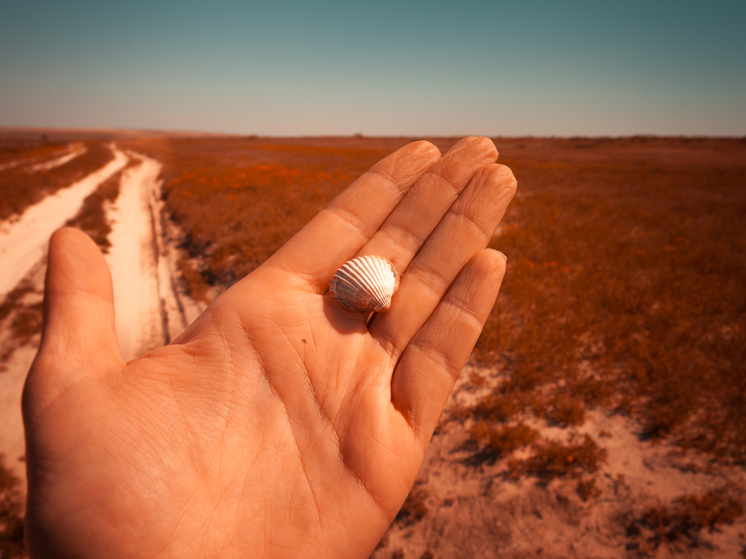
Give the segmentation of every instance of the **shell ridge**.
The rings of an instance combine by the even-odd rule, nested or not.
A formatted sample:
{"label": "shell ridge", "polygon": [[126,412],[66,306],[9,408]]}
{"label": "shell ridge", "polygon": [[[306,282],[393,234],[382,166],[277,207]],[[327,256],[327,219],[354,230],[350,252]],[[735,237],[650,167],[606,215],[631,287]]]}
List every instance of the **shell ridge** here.
{"label": "shell ridge", "polygon": [[364,276],[357,270],[352,267],[339,271],[344,272],[345,280],[358,291],[362,292],[362,289],[366,284]]}
{"label": "shell ridge", "polygon": [[341,295],[339,296],[344,296],[348,298],[355,297],[359,292],[355,289],[347,285],[343,284],[339,286],[338,285],[335,291]]}
{"label": "shell ridge", "polygon": [[341,282],[347,289],[348,296],[347,299],[351,304],[356,300],[361,300],[367,305],[371,299],[366,289],[366,284],[365,277],[352,265],[346,265],[338,271],[343,281]]}
{"label": "shell ridge", "polygon": [[339,278],[344,281],[338,281],[334,291],[338,294],[338,298],[343,299],[348,302],[353,302],[356,300],[361,298],[361,292],[359,288],[355,283],[351,283],[345,280],[345,278]]}
{"label": "shell ridge", "polygon": [[392,292],[395,286],[395,277],[392,265],[388,261],[382,260],[378,260],[374,263],[378,269],[379,276],[385,283],[385,290],[383,282],[380,288],[381,295],[385,305],[387,306],[390,304]]}
{"label": "shell ridge", "polygon": [[380,260],[373,262],[373,266],[377,269],[377,276],[383,280],[378,287],[379,291],[383,301],[387,300],[386,299],[386,294],[384,288],[384,281],[387,286],[388,280],[384,262]]}
{"label": "shell ridge", "polygon": [[381,279],[380,271],[377,268],[375,259],[365,257],[365,261],[364,264],[366,269],[369,273],[368,278],[366,278],[367,283],[376,294],[376,299],[382,302],[385,302],[385,296],[380,282],[372,281],[377,279]]}
{"label": "shell ridge", "polygon": [[350,264],[350,271],[355,274],[355,276],[359,283],[370,295],[374,295],[373,299],[378,300],[380,295],[377,284],[371,280],[374,274],[367,257],[364,258],[357,262],[353,260]]}
{"label": "shell ridge", "polygon": [[377,260],[375,264],[378,270],[378,276],[383,280],[380,287],[381,294],[384,300],[385,301],[390,302],[391,289],[392,289],[394,282],[393,283],[394,278],[391,266],[388,261],[382,260]]}
{"label": "shell ridge", "polygon": [[386,259],[371,255],[365,255],[351,260],[342,265],[333,276],[330,286],[330,293],[342,307],[349,311],[359,313],[383,311],[390,306],[393,295],[398,285],[398,275],[392,264]]}

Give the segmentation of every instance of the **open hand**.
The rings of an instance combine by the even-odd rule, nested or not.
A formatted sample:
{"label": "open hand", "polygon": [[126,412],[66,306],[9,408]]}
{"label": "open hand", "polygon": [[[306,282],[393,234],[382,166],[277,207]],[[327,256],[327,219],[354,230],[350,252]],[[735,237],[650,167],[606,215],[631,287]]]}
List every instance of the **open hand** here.
{"label": "open hand", "polygon": [[[485,248],[517,188],[510,169],[494,163],[498,152],[487,138],[465,138],[443,156],[428,142],[413,142],[385,158],[348,188],[261,267],[226,291],[175,341],[126,364],[119,352],[115,333],[112,285],[106,262],[92,241],[78,230],[62,229],[50,241],[42,344],[27,379],[23,404],[27,443],[28,481],[27,540],[32,557],[368,557],[403,503],[418,472],[438,417],[494,303],[506,266],[501,254]],[[367,253],[390,259],[402,278],[390,309],[372,318],[347,313],[326,292],[334,272],[347,260]]]}

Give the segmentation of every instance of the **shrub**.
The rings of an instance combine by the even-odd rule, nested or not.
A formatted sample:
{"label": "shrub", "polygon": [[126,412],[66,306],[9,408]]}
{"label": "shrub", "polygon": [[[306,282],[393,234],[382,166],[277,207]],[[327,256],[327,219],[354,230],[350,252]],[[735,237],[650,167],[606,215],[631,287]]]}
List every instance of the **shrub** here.
{"label": "shrub", "polygon": [[504,422],[508,420],[525,407],[525,403],[518,398],[509,393],[505,393],[500,391],[489,394],[483,398],[473,407],[471,411],[474,418],[497,422]]}
{"label": "shrub", "polygon": [[0,344],[0,372],[4,370],[5,364],[16,348],[29,343],[33,337],[41,332],[42,324],[42,301],[30,303],[26,301],[27,297],[33,296],[36,292],[34,285],[26,279],[21,282],[7,294],[0,304],[0,324],[4,328],[9,326],[10,336],[4,343]]}
{"label": "shrub", "polygon": [[516,450],[532,443],[538,439],[539,435],[538,431],[524,424],[520,424],[512,426],[494,427],[483,421],[478,421],[471,426],[469,430],[470,441],[479,449],[472,459],[473,461],[494,463],[498,459],[506,456]]}
{"label": "shrub", "polygon": [[576,487],[576,491],[582,500],[585,502],[589,501],[592,498],[596,497],[600,492],[596,486],[596,482],[595,478],[591,477],[590,478],[584,479],[579,480]]}
{"label": "shrub", "polygon": [[548,410],[543,414],[551,423],[563,426],[573,426],[580,425],[584,422],[585,416],[585,410],[581,401],[564,392],[553,397],[548,402]]}
{"label": "shrub", "polygon": [[731,524],[744,514],[744,510],[742,500],[737,493],[728,487],[722,487],[716,490],[710,490],[700,496],[686,495],[674,501],[670,507],[660,504],[646,508],[639,517],[632,520],[627,526],[627,534],[633,536],[644,535],[643,529],[647,530],[647,541],[654,549],[665,543],[671,543],[682,541],[691,546],[702,545],[701,533],[706,527],[711,533],[721,524]]}
{"label": "shrub", "polygon": [[405,526],[409,525],[421,520],[428,512],[426,504],[427,494],[423,488],[419,487],[414,487],[410,492],[400,510],[395,518],[395,522],[399,523]]}
{"label": "shrub", "polygon": [[513,474],[526,474],[549,480],[559,477],[578,477],[585,473],[592,473],[598,470],[600,463],[605,461],[607,453],[594,442],[591,437],[585,434],[582,443],[565,445],[556,441],[548,441],[535,444],[533,448],[533,455],[525,460],[515,461],[510,465]]}
{"label": "shrub", "polygon": [[3,558],[12,559],[19,559],[26,556],[25,551],[23,521],[23,499],[20,486],[20,480],[9,470],[4,465],[3,456],[0,454],[0,553]]}

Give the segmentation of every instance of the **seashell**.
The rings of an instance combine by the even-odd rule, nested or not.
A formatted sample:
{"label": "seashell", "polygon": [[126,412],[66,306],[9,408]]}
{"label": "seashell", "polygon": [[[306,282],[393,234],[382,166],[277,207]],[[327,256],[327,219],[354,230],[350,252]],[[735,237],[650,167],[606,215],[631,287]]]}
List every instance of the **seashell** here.
{"label": "seashell", "polygon": [[387,309],[390,305],[392,297],[399,286],[399,276],[390,261],[377,256],[362,256],[346,262],[336,273],[330,285],[330,292],[337,302],[345,309],[354,313],[361,313],[376,312]]}

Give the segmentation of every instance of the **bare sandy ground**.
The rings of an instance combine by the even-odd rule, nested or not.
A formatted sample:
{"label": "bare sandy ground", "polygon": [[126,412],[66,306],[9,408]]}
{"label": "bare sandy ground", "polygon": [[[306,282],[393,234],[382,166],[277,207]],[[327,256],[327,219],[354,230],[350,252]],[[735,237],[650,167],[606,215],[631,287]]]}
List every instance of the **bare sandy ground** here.
{"label": "bare sandy ground", "polygon": [[124,357],[128,361],[154,348],[162,346],[184,330],[195,314],[188,301],[177,293],[171,249],[165,239],[159,195],[161,186],[158,177],[161,166],[156,160],[130,153],[129,155],[140,160],[141,164],[124,172],[120,187],[120,194],[114,206],[107,212],[112,229],[109,239],[112,245],[107,257],[114,285],[116,321],[120,349]]}
{"label": "bare sandy ground", "polygon": [[124,152],[114,149],[114,159],[105,166],[66,188],[60,190],[35,205],[28,208],[19,219],[0,223],[0,260],[3,272],[0,276],[0,297],[11,291],[28,273],[32,267],[44,257],[46,245],[51,234],[76,214],[85,198],[90,194],[105,180],[124,167],[128,159]]}
{"label": "bare sandy ground", "polygon": [[[637,517],[644,508],[669,503],[674,499],[687,494],[699,495],[726,485],[746,489],[746,472],[740,467],[712,466],[709,457],[690,452],[683,456],[674,443],[640,439],[638,423],[627,417],[595,410],[588,412],[584,424],[577,428],[550,427],[540,421],[527,422],[549,440],[566,441],[572,435],[590,434],[609,454],[597,473],[593,474],[597,495],[585,502],[577,493],[577,479],[558,478],[548,482],[528,477],[513,479],[507,476],[506,460],[473,466],[462,444],[468,439],[466,428],[458,421],[442,421],[434,435],[415,484],[427,511],[419,521],[393,523],[372,559],[471,558],[606,558],[633,557],[742,558],[746,520],[741,518],[732,526],[724,525],[713,531],[702,530],[701,544],[693,547],[681,541],[678,549],[665,545],[657,549],[647,548],[645,538],[633,537],[626,531],[631,519]],[[495,385],[476,388],[468,381],[471,371],[489,377],[491,372],[467,364],[447,404],[444,419],[455,406],[471,405]]]}

